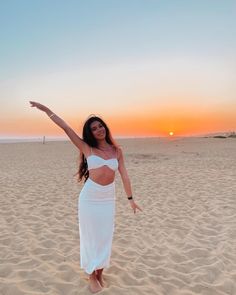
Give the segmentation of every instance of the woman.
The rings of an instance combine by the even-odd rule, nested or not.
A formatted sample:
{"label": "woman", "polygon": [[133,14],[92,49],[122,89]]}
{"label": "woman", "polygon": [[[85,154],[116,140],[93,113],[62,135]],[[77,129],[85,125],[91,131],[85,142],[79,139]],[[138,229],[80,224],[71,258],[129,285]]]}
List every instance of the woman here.
{"label": "woman", "polygon": [[36,102],[30,101],[31,106],[37,108],[46,113],[53,122],[63,129],[73,143],[80,151],[81,158],[79,172],[79,180],[85,179],[85,183],[80,193],[78,211],[80,238],[80,252],[81,266],[89,276],[89,286],[92,293],[100,291],[104,285],[102,274],[104,268],[109,266],[114,226],[115,204],[115,185],[114,187],[115,171],[118,169],[122,179],[123,185],[131,207],[135,214],[137,209],[142,211],[138,205],[133,200],[130,181],[124,164],[124,160],[122,151],[115,143],[106,124],[101,118],[94,116],[90,117],[85,123],[83,129],[83,140],[58,116],[45,106]]}

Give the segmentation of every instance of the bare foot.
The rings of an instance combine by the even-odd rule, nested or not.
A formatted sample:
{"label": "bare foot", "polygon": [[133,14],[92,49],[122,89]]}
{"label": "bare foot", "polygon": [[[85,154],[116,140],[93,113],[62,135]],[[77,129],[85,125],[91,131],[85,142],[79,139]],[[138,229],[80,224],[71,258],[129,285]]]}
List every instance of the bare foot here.
{"label": "bare foot", "polygon": [[97,270],[96,273],[96,277],[102,287],[105,287],[105,281],[104,281],[102,273],[103,269],[101,270]]}
{"label": "bare foot", "polygon": [[99,282],[96,277],[92,276],[90,276],[89,281],[89,288],[92,293],[96,293],[102,290],[102,288]]}
{"label": "bare foot", "polygon": [[101,286],[101,287],[105,287],[105,282],[102,276],[97,276],[97,279]]}

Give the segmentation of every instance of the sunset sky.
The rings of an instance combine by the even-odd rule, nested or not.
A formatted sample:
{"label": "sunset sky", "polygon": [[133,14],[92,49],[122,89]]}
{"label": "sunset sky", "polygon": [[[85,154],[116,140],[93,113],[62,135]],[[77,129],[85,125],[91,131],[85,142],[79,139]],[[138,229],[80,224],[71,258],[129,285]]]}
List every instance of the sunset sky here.
{"label": "sunset sky", "polygon": [[49,120],[45,114],[29,106],[28,100],[34,100],[46,105],[71,125],[80,134],[83,123],[90,114],[100,115],[108,124],[114,136],[167,136],[172,131],[176,136],[195,135],[213,132],[236,131],[236,4],[235,0],[76,0],[10,0],[0,2],[0,35],[1,39],[0,54],[0,137],[19,136],[62,136],[63,132]]}

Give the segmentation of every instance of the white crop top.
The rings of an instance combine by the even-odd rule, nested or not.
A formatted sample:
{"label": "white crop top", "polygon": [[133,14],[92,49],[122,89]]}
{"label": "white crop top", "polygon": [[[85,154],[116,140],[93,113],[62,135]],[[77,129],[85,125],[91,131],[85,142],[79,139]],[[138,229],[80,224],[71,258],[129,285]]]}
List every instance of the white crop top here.
{"label": "white crop top", "polygon": [[93,169],[99,168],[103,166],[107,166],[114,171],[116,171],[118,168],[118,162],[117,158],[105,159],[102,158],[102,157],[92,154],[92,148],[91,151],[91,155],[88,156],[87,159],[88,170]]}

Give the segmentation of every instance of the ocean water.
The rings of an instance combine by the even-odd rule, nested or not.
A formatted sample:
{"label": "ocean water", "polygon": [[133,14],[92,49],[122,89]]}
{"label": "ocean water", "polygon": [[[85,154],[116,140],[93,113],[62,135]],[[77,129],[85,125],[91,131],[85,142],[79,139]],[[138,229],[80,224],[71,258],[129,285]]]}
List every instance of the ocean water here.
{"label": "ocean water", "polygon": [[[0,137],[0,144],[3,143],[18,143],[35,142],[43,142],[43,137]],[[68,138],[56,137],[45,137],[45,142],[54,141],[68,141]]]}

